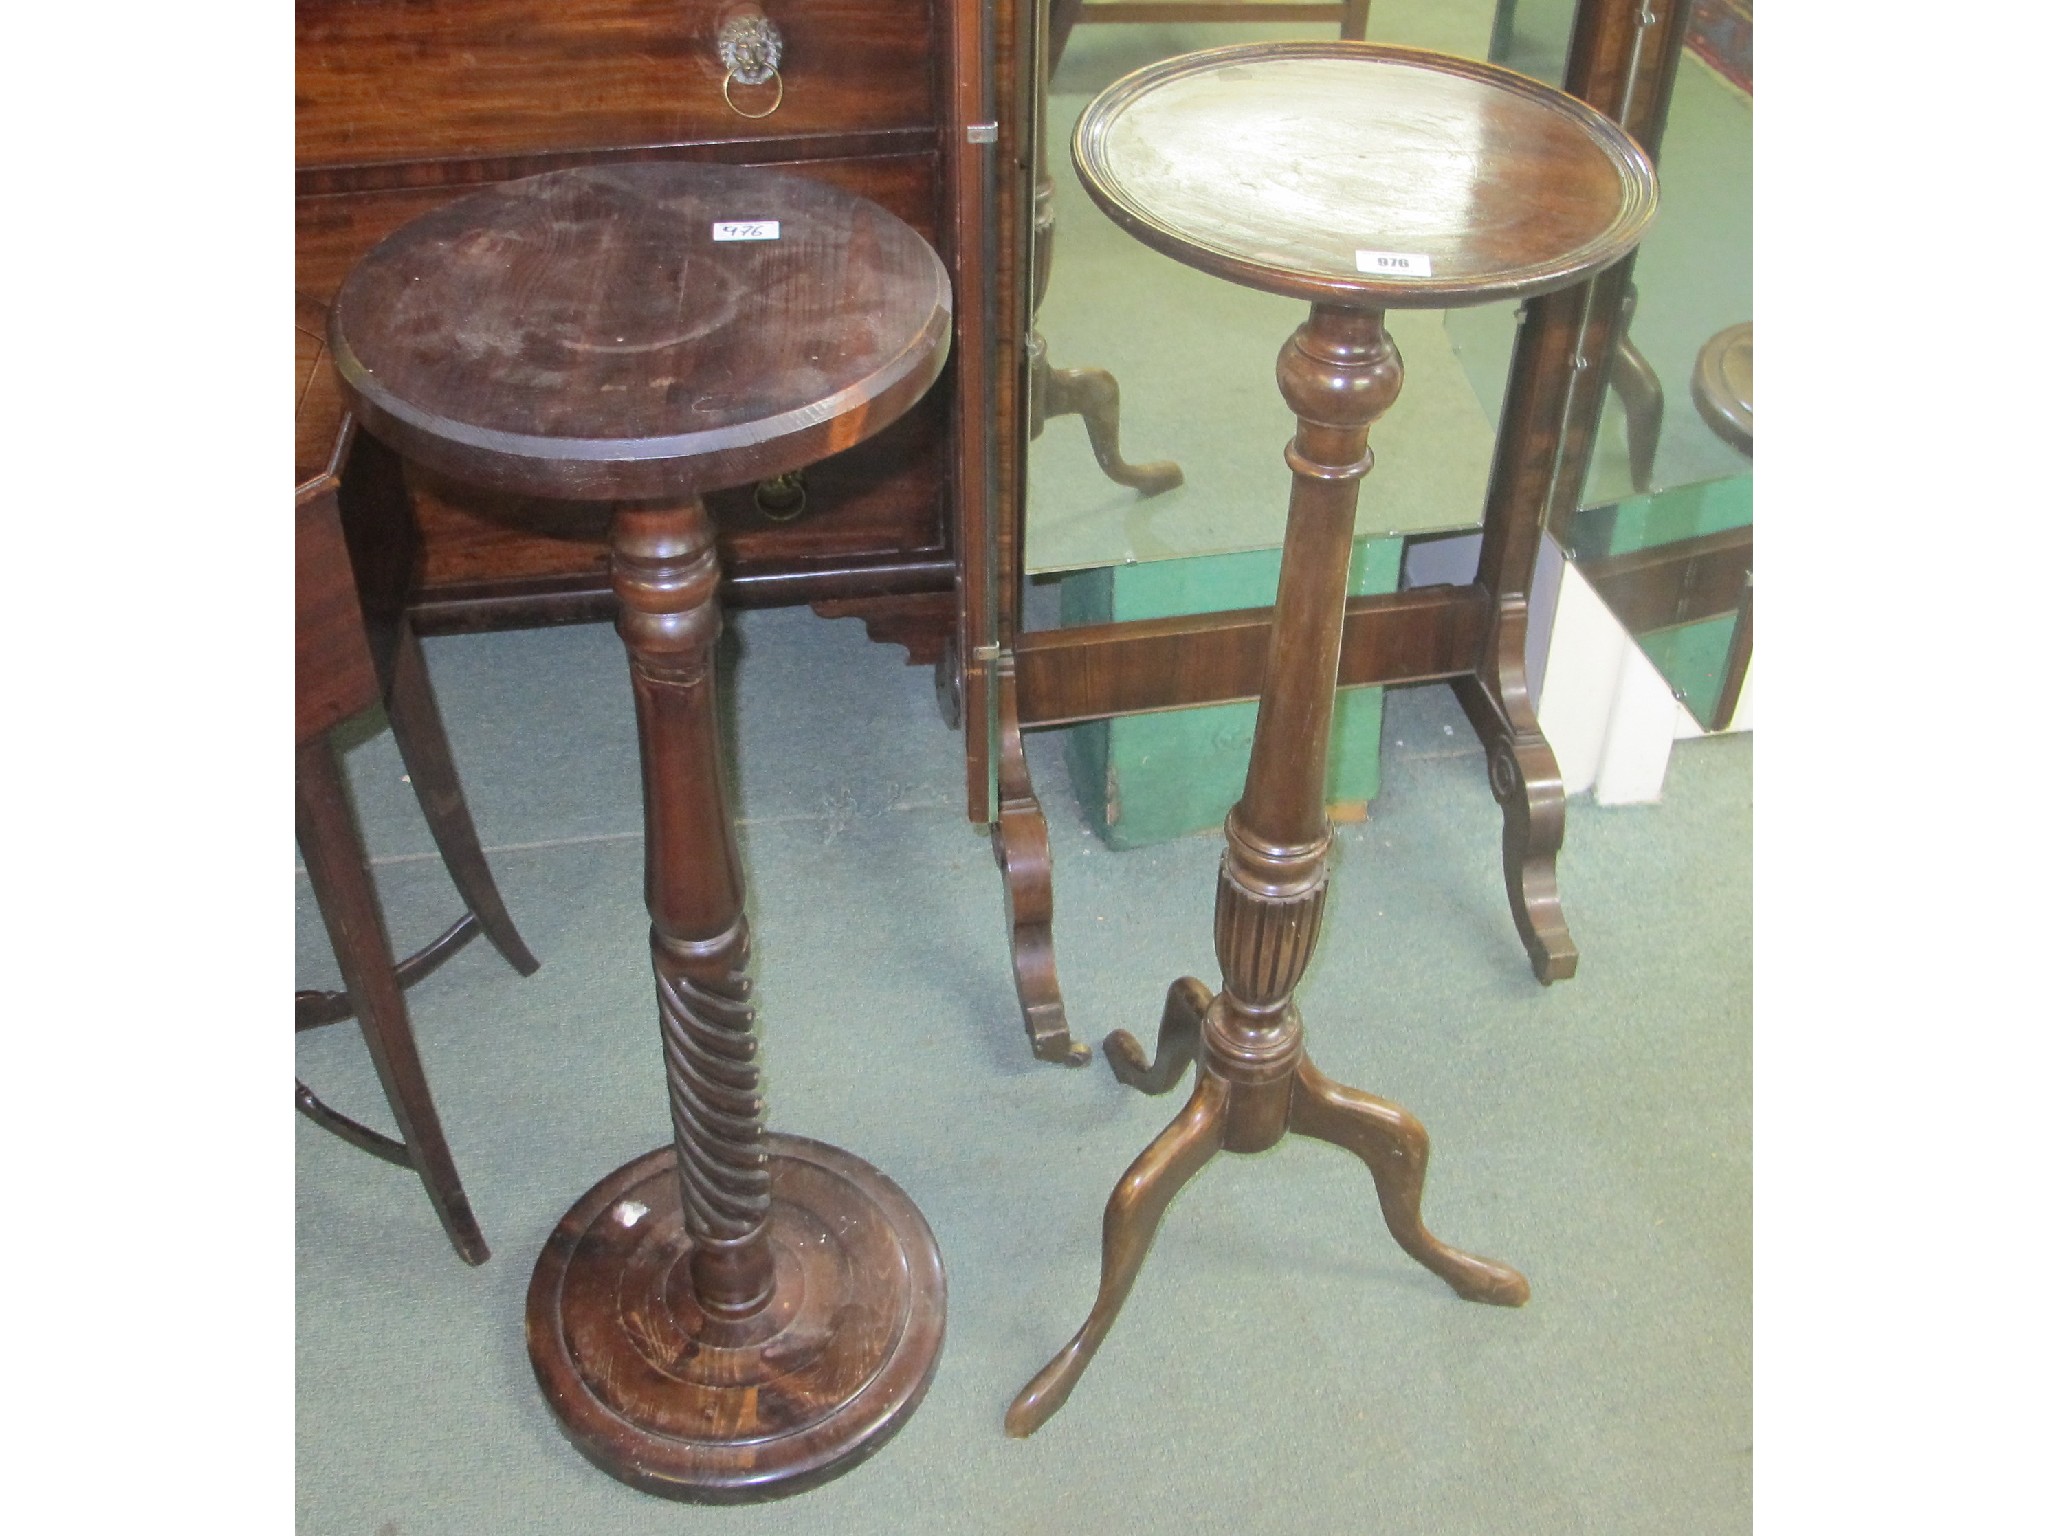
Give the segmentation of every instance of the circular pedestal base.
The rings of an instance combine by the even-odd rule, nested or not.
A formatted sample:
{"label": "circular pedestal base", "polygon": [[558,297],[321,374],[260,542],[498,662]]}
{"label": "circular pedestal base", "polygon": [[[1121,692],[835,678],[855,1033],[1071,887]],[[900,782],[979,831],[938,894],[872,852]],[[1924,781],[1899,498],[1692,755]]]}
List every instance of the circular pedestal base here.
{"label": "circular pedestal base", "polygon": [[661,1496],[715,1502],[758,1500],[796,1492],[844,1472],[881,1446],[915,1411],[936,1368],[944,1333],[945,1279],[935,1241],[919,1210],[891,1180],[845,1151],[806,1138],[766,1134],[772,1201],[765,1232],[775,1263],[775,1291],[763,1312],[736,1323],[709,1318],[695,1302],[673,1147],[664,1147],[628,1163],[598,1183],[562,1218],[543,1250],[528,1290],[527,1347],[543,1394],[572,1442],[599,1467],[630,1485]]}

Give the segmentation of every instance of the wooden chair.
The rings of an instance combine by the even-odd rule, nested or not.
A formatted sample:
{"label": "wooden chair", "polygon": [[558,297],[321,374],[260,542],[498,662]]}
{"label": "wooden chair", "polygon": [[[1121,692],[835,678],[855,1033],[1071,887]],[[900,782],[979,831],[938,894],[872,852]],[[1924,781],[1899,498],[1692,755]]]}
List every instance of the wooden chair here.
{"label": "wooden chair", "polygon": [[[345,991],[297,993],[296,1028],[302,1031],[356,1017],[401,1136],[396,1141],[330,1108],[298,1081],[294,1100],[300,1113],[366,1152],[417,1172],[458,1254],[473,1265],[489,1257],[442,1132],[411,1029],[403,993],[481,932],[523,976],[538,966],[505,911],[469,816],[419,646],[403,607],[415,539],[399,461],[381,444],[354,429],[325,348],[325,307],[302,297],[297,306],[296,523],[296,836],[342,975]],[[420,952],[395,963],[332,738],[335,729],[382,701],[434,841],[468,911]]]}

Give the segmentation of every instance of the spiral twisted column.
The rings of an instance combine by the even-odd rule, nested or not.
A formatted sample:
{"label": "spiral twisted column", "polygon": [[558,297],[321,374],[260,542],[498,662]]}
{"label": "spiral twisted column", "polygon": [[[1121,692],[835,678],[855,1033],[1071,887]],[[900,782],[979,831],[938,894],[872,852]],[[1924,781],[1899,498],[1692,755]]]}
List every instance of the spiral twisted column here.
{"label": "spiral twisted column", "polygon": [[646,898],[683,1217],[698,1300],[707,1314],[730,1319],[752,1315],[767,1304],[774,1283],[773,1259],[762,1236],[769,1209],[769,1178],[750,981],[744,973],[748,950],[743,881],[728,808],[726,774],[717,726],[716,644],[722,628],[714,531],[700,499],[671,504],[621,507],[614,514],[611,567],[620,609],[617,625],[629,657],[639,730],[646,825]]}
{"label": "spiral twisted column", "polygon": [[1372,466],[1369,429],[1399,395],[1403,365],[1380,312],[1318,303],[1280,352],[1276,371],[1281,392],[1297,418],[1297,432],[1285,451],[1293,481],[1274,618],[1245,791],[1229,816],[1216,900],[1215,943],[1224,983],[1203,1025],[1205,1052],[1234,1087],[1224,1145],[1231,1151],[1260,1151],[1285,1135],[1291,1081],[1301,1054],[1301,1021],[1291,999],[1316,945],[1327,884],[1326,768],[1359,483]]}

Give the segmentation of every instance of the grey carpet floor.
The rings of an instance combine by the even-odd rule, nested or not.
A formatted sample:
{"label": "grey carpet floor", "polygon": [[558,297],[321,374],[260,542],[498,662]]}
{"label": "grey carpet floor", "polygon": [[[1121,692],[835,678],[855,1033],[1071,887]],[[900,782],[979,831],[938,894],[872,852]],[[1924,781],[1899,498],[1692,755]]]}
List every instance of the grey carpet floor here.
{"label": "grey carpet floor", "polygon": [[[1434,1138],[1425,1216],[1442,1238],[1523,1268],[1534,1296],[1520,1312],[1461,1303],[1386,1235],[1363,1167],[1303,1141],[1212,1164],[1172,1207],[1122,1320],[1066,1408],[1026,1443],[1003,1436],[1003,1407],[1079,1323],[1094,1293],[1101,1204],[1120,1172],[1180,1105],[1120,1088],[1099,1061],[1073,1072],[1029,1059],[1010,984],[1002,899],[987,840],[963,820],[960,745],[932,709],[929,675],[845,623],[791,611],[738,615],[726,653],[772,1126],[843,1145],[889,1173],[922,1208],[943,1250],[951,1288],[945,1354],[927,1400],[895,1441],[847,1477],[791,1501],[734,1510],[670,1506],[610,1482],[569,1448],[535,1391],[520,1332],[527,1275],[550,1227],[590,1183],[668,1135],[646,959],[632,709],[616,638],[603,626],[436,639],[427,648],[473,808],[514,916],[543,963],[526,981],[477,944],[412,993],[414,1018],[449,1136],[495,1257],[474,1271],[453,1257],[415,1180],[297,1121],[296,1344],[297,1528],[321,1536],[700,1530],[811,1532],[1297,1531],[1736,1532],[1750,1526],[1751,743],[1746,736],[1681,743],[1657,807],[1573,806],[1561,873],[1581,974],[1547,990],[1530,979],[1500,891],[1497,814],[1472,737],[1444,688],[1397,691],[1388,702],[1383,790],[1366,823],[1341,830],[1326,935],[1300,996],[1314,1057],[1334,1077],[1407,1104]],[[1114,855],[1080,822],[1056,735],[1029,748],[1055,841],[1060,962],[1073,1024],[1092,1044],[1119,1025],[1150,1035],[1167,982],[1187,971],[1214,981],[1208,913],[1219,843],[1212,835]],[[454,907],[387,735],[368,735],[347,758],[398,945],[438,932]],[[357,1034],[345,1024],[298,1040],[298,1073],[338,1105],[389,1124]],[[298,983],[333,984],[335,972],[302,874],[298,881]]]}

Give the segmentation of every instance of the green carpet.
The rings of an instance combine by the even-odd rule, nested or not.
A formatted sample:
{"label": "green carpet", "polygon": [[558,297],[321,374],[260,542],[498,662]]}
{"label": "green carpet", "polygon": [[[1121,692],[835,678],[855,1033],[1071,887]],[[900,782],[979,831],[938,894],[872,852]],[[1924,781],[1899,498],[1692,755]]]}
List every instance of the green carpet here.
{"label": "green carpet", "polygon": [[[1001,1432],[1008,1399],[1077,1326],[1093,1295],[1101,1205],[1116,1177],[1180,1104],[1123,1090],[1098,1061],[1076,1073],[1029,1059],[1010,986],[1001,894],[986,841],[962,820],[960,745],[933,714],[929,675],[842,623],[790,611],[739,615],[730,646],[742,843],[752,894],[771,1125],[844,1145],[896,1178],[931,1221],[949,1269],[948,1345],[929,1397],[895,1442],[846,1478],[791,1501],[743,1509],[681,1509],[613,1484],[568,1447],[534,1390],[520,1328],[530,1266],[555,1219],[595,1179],[668,1135],[645,947],[632,709],[616,638],[603,626],[439,639],[426,648],[474,810],[514,915],[544,965],[527,981],[475,945],[412,993],[416,1027],[452,1145],[495,1257],[475,1271],[453,1257],[415,1180],[297,1121],[297,1529],[322,1536],[702,1530],[858,1533],[1296,1531],[1734,1532],[1748,1529],[1750,1492],[1750,738],[1682,743],[1658,808],[1573,808],[1561,876],[1582,973],[1547,990],[1530,979],[1500,891],[1497,818],[1474,742],[1443,687],[1388,698],[1383,789],[1368,823],[1341,830],[1326,938],[1301,994],[1313,1055],[1332,1075],[1409,1105],[1435,1140],[1425,1216],[1444,1239],[1524,1268],[1534,1297],[1520,1312],[1464,1304],[1394,1247],[1361,1166],[1310,1142],[1212,1164],[1172,1208],[1126,1312],[1067,1407],[1027,1443]],[[1215,838],[1110,854],[1081,826],[1055,734],[1029,747],[1055,837],[1060,958],[1073,1023],[1092,1044],[1117,1025],[1149,1033],[1168,981],[1186,971],[1214,980],[1209,929]],[[398,944],[437,932],[456,899],[429,848],[388,735],[371,736],[348,759]],[[333,1102],[388,1126],[359,1038],[345,1025],[298,1039],[298,1072]],[[301,876],[298,982],[332,985],[335,972]]]}

